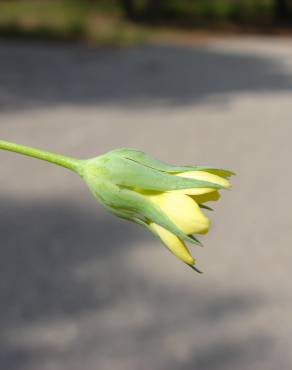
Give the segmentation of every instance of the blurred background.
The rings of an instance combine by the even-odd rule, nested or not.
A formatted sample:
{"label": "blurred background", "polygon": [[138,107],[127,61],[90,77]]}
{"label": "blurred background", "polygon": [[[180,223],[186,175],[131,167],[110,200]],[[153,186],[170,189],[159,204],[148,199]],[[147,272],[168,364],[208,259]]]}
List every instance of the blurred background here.
{"label": "blurred background", "polygon": [[182,30],[204,30],[209,32],[240,33],[290,34],[292,18],[292,0],[286,0],[17,0],[0,0],[0,33],[2,37],[44,39],[69,41],[70,40],[77,40],[97,45],[127,45],[143,41],[147,39],[161,37],[175,30],[176,35],[180,34]]}
{"label": "blurred background", "polygon": [[0,1],[0,138],[83,158],[91,157],[117,147],[135,147],[170,163],[210,165],[234,169],[233,191],[224,193],[211,215],[212,227],[210,233],[202,238],[205,248],[191,247],[204,275],[198,275],[175,258],[151,235],[140,227],[111,216],[97,203],[77,176],[64,169],[4,151],[0,152],[0,367],[6,370],[194,370],[275,370],[292,368],[291,278],[292,240],[291,202],[288,196],[292,180],[290,168],[292,127],[292,2],[277,0],[198,0],[18,1]]}

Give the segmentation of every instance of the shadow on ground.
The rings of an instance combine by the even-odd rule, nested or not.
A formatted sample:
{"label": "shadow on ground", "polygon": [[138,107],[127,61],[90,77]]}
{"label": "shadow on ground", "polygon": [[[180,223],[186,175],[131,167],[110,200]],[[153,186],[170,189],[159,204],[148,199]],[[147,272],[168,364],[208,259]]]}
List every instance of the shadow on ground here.
{"label": "shadow on ground", "polygon": [[150,369],[180,369],[184,370],[197,368],[202,370],[245,369],[249,361],[268,354],[272,341],[266,333],[257,333],[244,340],[234,332],[237,323],[246,313],[257,309],[261,302],[258,296],[219,289],[215,295],[216,289],[212,286],[212,295],[204,291],[199,284],[187,293],[177,285],[169,284],[158,276],[154,283],[150,276],[158,268],[154,260],[147,267],[148,275],[138,273],[144,263],[143,258],[137,262],[139,266],[133,266],[133,259],[128,262],[128,258],[142,244],[153,253],[158,246],[151,236],[139,227],[110,216],[101,217],[75,203],[63,202],[36,202],[2,198],[0,216],[1,249],[0,254],[0,313],[1,339],[0,360],[1,368],[13,370],[66,369]]}
{"label": "shadow on ground", "polygon": [[76,45],[67,46],[50,44],[44,46],[36,43],[2,43],[0,47],[0,109],[8,111],[28,107],[47,107],[61,104],[100,105],[146,105],[165,104],[170,106],[189,104],[215,97],[222,99],[228,94],[240,92],[274,92],[292,89],[292,79],[290,74],[286,74],[281,65],[269,58],[228,51],[213,50],[202,46],[192,47],[169,45],[153,45],[121,49],[92,49]]}

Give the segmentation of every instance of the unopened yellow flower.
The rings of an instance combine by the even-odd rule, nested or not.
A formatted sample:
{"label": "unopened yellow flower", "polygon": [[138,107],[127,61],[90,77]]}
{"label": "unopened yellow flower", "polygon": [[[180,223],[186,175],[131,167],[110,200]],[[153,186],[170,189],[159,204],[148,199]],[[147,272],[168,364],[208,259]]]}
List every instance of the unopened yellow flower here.
{"label": "unopened yellow flower", "polygon": [[112,212],[118,216],[138,223],[146,227],[159,238],[172,253],[184,262],[194,268],[195,260],[191,254],[185,242],[200,244],[199,240],[196,238],[197,234],[204,234],[208,232],[211,223],[202,210],[211,208],[205,204],[211,201],[217,201],[220,197],[219,190],[224,189],[229,189],[231,185],[228,179],[233,173],[227,170],[196,166],[177,166],[163,163],[152,158],[142,152],[131,149],[120,149],[106,154],[89,162],[83,173],[83,177],[96,197]]}

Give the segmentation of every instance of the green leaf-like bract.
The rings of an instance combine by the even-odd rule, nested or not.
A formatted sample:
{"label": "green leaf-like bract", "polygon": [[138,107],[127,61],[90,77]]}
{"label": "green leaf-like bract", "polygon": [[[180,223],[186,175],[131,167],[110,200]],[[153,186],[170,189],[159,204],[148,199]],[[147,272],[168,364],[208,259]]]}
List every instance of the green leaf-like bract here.
{"label": "green leaf-like bract", "polygon": [[135,222],[142,223],[148,220],[157,223],[182,239],[186,240],[197,245],[198,241],[187,235],[176,226],[159,207],[152,202],[150,200],[147,196],[133,190],[119,186],[103,180],[101,183],[99,178],[95,178],[95,182],[91,180],[87,181],[90,189],[97,199],[109,210],[120,217],[127,219],[130,219]]}
{"label": "green leaf-like bract", "polygon": [[177,173],[193,171],[204,171],[215,174],[222,177],[229,177],[235,174],[231,171],[223,169],[220,169],[208,166],[192,166],[188,165],[182,166],[170,164],[157,160],[153,158],[147,154],[141,151],[135,149],[127,148],[121,148],[110,152],[116,154],[125,158],[131,159],[139,163],[154,169],[165,172],[172,173]]}
{"label": "green leaf-like bract", "polygon": [[[98,158],[98,164],[103,175],[105,177],[110,181],[116,184],[124,187],[158,191],[165,191],[181,189],[198,188],[208,188],[219,189],[223,188],[221,185],[206,181],[193,179],[185,177],[178,176],[149,167],[139,163],[133,160],[116,156],[106,157]],[[92,166],[93,170],[97,164],[96,159],[88,160],[88,169]]]}

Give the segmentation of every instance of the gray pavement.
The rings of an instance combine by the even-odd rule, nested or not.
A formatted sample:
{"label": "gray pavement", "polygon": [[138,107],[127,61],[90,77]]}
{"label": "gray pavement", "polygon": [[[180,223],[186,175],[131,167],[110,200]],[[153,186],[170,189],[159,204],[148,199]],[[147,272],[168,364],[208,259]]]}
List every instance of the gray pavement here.
{"label": "gray pavement", "polygon": [[237,172],[233,192],[225,192],[211,217],[213,226],[209,234],[203,237],[204,249],[194,247],[193,252],[205,274],[197,275],[177,260],[155,239],[142,228],[111,216],[97,204],[78,177],[68,171],[31,159],[3,152],[0,156],[0,370],[192,370],[288,370],[292,368],[292,292],[291,288],[292,226],[290,191],[292,176],[290,165],[292,154],[292,40],[267,38],[231,38],[227,40],[211,40],[195,45],[156,44],[125,49],[96,49],[76,45],[0,42],[0,138],[37,146],[83,158],[100,154],[115,147],[137,147],[163,160],[176,163],[210,164],[230,168]]}

